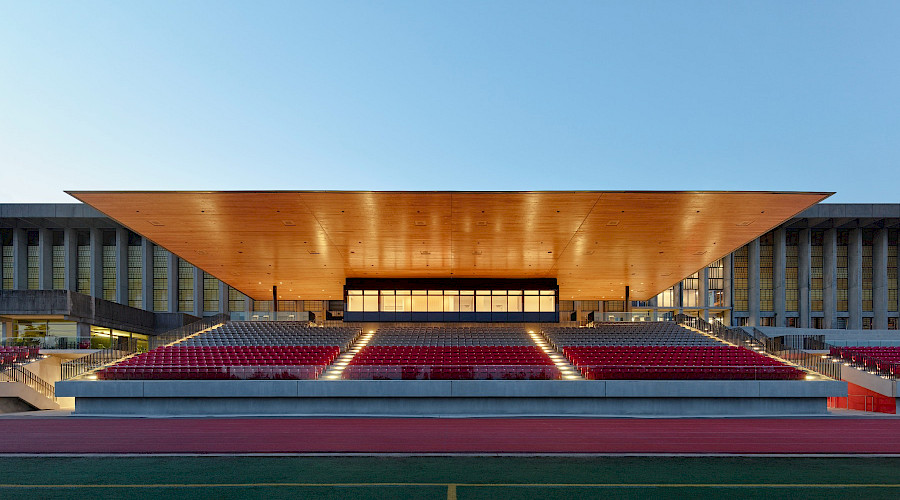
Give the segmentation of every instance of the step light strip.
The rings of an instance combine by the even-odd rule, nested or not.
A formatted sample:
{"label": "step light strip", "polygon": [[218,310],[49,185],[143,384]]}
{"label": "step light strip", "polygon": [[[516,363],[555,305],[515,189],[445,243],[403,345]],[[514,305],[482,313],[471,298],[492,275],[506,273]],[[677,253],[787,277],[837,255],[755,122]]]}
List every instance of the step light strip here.
{"label": "step light strip", "polygon": [[528,334],[536,345],[543,350],[546,355],[551,359],[560,371],[563,380],[581,380],[583,379],[577,370],[569,364],[566,358],[551,347],[545,339],[539,334],[529,330]]}

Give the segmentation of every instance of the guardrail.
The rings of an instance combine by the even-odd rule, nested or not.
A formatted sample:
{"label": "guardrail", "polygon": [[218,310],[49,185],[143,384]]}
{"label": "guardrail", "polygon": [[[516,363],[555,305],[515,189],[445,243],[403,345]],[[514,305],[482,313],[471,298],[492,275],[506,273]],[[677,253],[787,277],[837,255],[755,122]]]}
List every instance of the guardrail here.
{"label": "guardrail", "polygon": [[699,330],[731,343],[769,354],[793,363],[807,369],[837,380],[841,380],[841,363],[834,362],[829,356],[810,353],[785,345],[783,341],[777,338],[770,338],[754,327],[749,332],[741,328],[732,328],[718,322],[711,324],[701,318],[680,314],[676,318],[676,323]]}
{"label": "guardrail", "polygon": [[56,402],[55,390],[53,385],[27,370],[22,365],[6,366],[0,372],[0,382],[17,382],[22,383],[48,398]]}
{"label": "guardrail", "polygon": [[[137,342],[132,339],[120,341],[115,345],[83,357],[61,363],[61,379],[66,380],[77,377],[110,364],[115,363],[126,357],[141,352]],[[155,337],[151,337],[149,341],[149,348],[152,349],[178,341],[228,320],[228,315],[223,314],[201,319]]]}
{"label": "guardrail", "polygon": [[823,343],[829,351],[831,357],[837,356],[838,362],[890,380],[897,380],[900,376],[900,363],[893,363],[885,361],[857,352],[852,349],[844,347],[838,347]]}
{"label": "guardrail", "polygon": [[150,338],[150,349],[154,349],[158,347],[180,341],[199,332],[215,326],[222,323],[229,321],[230,317],[228,314],[218,314],[214,316],[207,317],[183,326],[169,331],[163,334]]}
{"label": "guardrail", "polygon": [[125,357],[139,352],[138,342],[133,339],[121,339],[117,341],[115,346],[100,350],[89,355],[63,362],[60,365],[60,374],[62,380],[66,380],[76,377],[107,364],[115,362]]}

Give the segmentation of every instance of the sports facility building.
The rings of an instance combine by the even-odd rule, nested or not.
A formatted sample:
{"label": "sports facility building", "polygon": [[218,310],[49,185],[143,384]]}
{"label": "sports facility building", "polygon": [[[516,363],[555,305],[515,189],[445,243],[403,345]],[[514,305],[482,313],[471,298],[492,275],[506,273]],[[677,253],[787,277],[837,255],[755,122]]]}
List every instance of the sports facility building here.
{"label": "sports facility building", "polygon": [[80,204],[0,205],[3,280],[0,298],[5,378],[15,381],[1,398],[41,408],[75,404],[77,413],[166,414],[750,414],[822,413],[827,405],[896,411],[897,342],[897,245],[900,205],[822,204],[829,192],[309,192],[74,192]]}

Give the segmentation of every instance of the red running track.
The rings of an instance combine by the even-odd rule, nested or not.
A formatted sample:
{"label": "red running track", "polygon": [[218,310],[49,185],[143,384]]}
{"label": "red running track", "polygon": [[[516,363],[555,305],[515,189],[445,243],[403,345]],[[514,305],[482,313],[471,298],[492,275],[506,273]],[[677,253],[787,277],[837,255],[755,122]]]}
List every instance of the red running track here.
{"label": "red running track", "polygon": [[533,419],[348,418],[211,419],[42,418],[0,419],[0,453],[434,453],[728,453],[749,454],[772,453],[900,453],[900,419],[851,418],[781,419]]}

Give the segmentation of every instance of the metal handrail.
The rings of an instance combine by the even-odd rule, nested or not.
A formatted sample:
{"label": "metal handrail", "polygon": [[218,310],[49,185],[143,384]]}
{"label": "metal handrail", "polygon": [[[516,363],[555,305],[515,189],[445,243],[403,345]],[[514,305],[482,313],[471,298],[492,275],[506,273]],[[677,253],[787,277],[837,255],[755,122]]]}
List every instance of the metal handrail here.
{"label": "metal handrail", "polygon": [[197,333],[215,326],[230,320],[229,314],[216,314],[218,315],[203,318],[199,320],[151,338],[150,339],[150,349],[154,349],[169,344],[180,341]]}
{"label": "metal handrail", "polygon": [[[822,343],[832,356],[837,352],[839,360],[836,362],[849,366],[892,380],[897,380],[900,375],[900,363],[893,363],[885,361],[857,352],[850,348],[833,346],[824,342]],[[845,352],[849,355],[849,359],[842,356]]]}
{"label": "metal handrail", "polygon": [[[61,363],[61,379],[66,380],[80,376],[108,365],[116,363],[125,358],[141,352],[137,343],[133,338],[119,342],[115,345],[83,357]],[[179,327],[157,336],[149,338],[149,348],[152,349],[178,341],[228,320],[228,314],[218,314]]]}
{"label": "metal handrail", "polygon": [[0,381],[5,382],[15,382],[22,383],[48,398],[56,402],[55,390],[53,385],[38,376],[27,370],[21,365],[5,366],[0,372]]}
{"label": "metal handrail", "polygon": [[679,314],[676,318],[676,323],[699,330],[731,343],[769,354],[807,369],[836,380],[841,380],[841,364],[833,361],[829,357],[810,353],[784,345],[779,339],[769,337],[754,327],[749,332],[741,328],[730,328],[719,322],[712,324],[698,317]]}
{"label": "metal handrail", "polygon": [[76,377],[107,364],[117,362],[123,358],[139,352],[138,342],[134,339],[119,339],[113,346],[98,351],[82,357],[62,362],[60,365],[61,379],[66,380]]}

